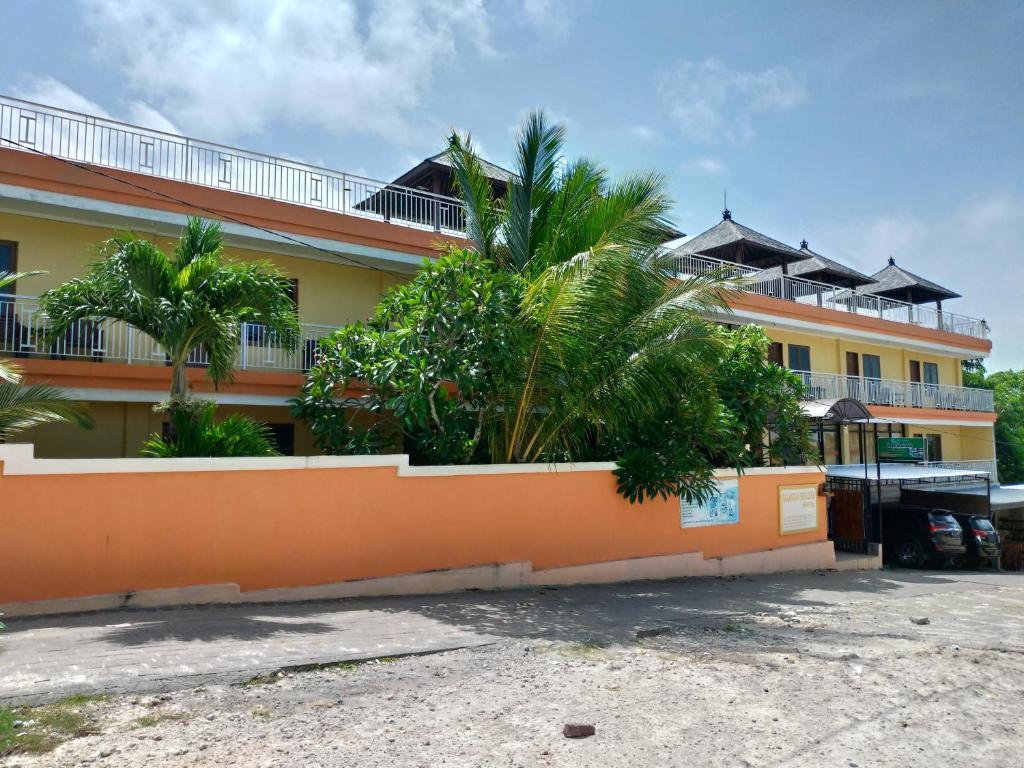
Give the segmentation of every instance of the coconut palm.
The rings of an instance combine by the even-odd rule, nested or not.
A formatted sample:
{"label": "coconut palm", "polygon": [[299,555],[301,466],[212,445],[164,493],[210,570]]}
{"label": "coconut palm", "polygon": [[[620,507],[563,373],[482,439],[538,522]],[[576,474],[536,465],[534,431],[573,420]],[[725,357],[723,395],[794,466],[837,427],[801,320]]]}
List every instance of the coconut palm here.
{"label": "coconut palm", "polygon": [[682,280],[675,276],[674,261],[659,247],[675,234],[666,217],[671,206],[661,175],[647,173],[610,183],[607,172],[589,160],[563,162],[564,127],[548,125],[542,113],[533,113],[523,122],[515,150],[515,173],[503,200],[496,200],[470,140],[453,133],[450,141],[457,188],[466,206],[467,232],[476,249],[494,263],[521,274],[527,285],[520,313],[528,338],[520,372],[506,383],[492,436],[492,457],[500,461],[535,461],[550,457],[576,458],[599,436],[652,415],[680,396],[681,385],[713,360],[718,343],[704,316],[726,308],[725,293],[735,285],[718,273]]}
{"label": "coconut palm", "polygon": [[549,125],[543,113],[533,112],[523,122],[515,147],[514,177],[509,181],[504,199],[494,200],[491,185],[474,150],[471,139],[452,132],[449,141],[456,186],[466,208],[467,233],[478,251],[491,261],[503,267],[534,276],[553,264],[558,264],[586,252],[649,250],[678,235],[667,219],[672,203],[664,188],[664,180],[658,173],[633,174],[617,182],[609,181],[607,171],[587,159],[564,161],[565,128],[561,125]]}
{"label": "coconut palm", "polygon": [[225,260],[219,224],[190,217],[172,255],[166,254],[150,241],[131,234],[120,234],[106,241],[100,249],[101,257],[85,277],[72,280],[42,295],[39,303],[51,321],[49,336],[57,339],[78,320],[119,320],[151,337],[168,355],[172,369],[171,406],[188,398],[187,365],[191,355],[200,348],[208,362],[207,375],[214,384],[232,381],[242,322],[264,323],[278,343],[289,350],[296,347],[298,335],[298,320],[285,277],[270,263],[236,263]]}
{"label": "coconut palm", "polygon": [[[59,422],[72,422],[84,427],[90,427],[92,423],[81,405],[68,399],[56,388],[43,384],[21,386],[21,369],[9,360],[0,359],[0,442],[4,442],[17,433],[34,426]],[[0,289],[17,281],[41,273],[37,272],[24,272],[16,273],[0,272]]]}

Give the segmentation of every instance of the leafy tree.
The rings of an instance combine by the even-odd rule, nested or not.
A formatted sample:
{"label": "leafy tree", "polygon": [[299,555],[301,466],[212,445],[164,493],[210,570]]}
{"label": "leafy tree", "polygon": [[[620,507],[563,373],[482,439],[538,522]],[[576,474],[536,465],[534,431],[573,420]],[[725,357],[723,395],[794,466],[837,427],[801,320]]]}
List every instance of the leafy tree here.
{"label": "leafy tree", "polygon": [[[605,445],[598,446],[594,458],[618,458],[619,491],[635,502],[656,496],[681,495],[693,500],[711,492],[715,467],[741,468],[762,465],[767,461],[780,464],[806,463],[816,452],[808,436],[809,421],[799,405],[804,393],[801,380],[790,371],[767,361],[768,338],[758,326],[748,325],[732,330],[718,328],[716,332],[721,342],[721,353],[710,366],[695,372],[680,389],[678,399],[652,418],[629,426],[623,433],[610,436]],[[771,434],[770,444],[764,439]]]}
{"label": "leafy tree", "polygon": [[141,456],[159,458],[202,457],[260,457],[279,455],[274,447],[272,433],[266,425],[241,414],[231,414],[219,422],[215,420],[216,403],[212,401],[190,400],[185,404],[171,412],[170,416],[174,430],[174,439],[167,440],[155,433],[142,445]]}
{"label": "leafy tree", "polygon": [[1024,370],[1017,371],[1011,370],[987,373],[981,360],[969,360],[962,363],[964,386],[978,387],[993,390],[997,419],[994,426],[994,433],[999,482],[1004,483],[1024,483]]}
{"label": "leafy tree", "polygon": [[[23,386],[21,372],[18,366],[8,360],[0,359],[0,443],[5,442],[18,433],[34,426],[50,423],[69,422],[85,428],[92,428],[92,421],[81,404],[70,400],[59,390],[45,384]],[[0,272],[0,288],[40,272],[24,272],[18,273]]]}
{"label": "leafy tree", "polygon": [[44,293],[39,303],[51,320],[50,338],[57,339],[77,320],[117,319],[151,337],[171,358],[172,378],[170,394],[172,410],[188,397],[187,365],[190,355],[201,347],[209,361],[207,373],[214,385],[232,381],[242,322],[264,323],[281,346],[293,350],[298,339],[298,320],[287,290],[287,281],[270,263],[236,263],[225,260],[219,224],[190,217],[172,255],[166,254],[148,240],[129,234],[120,234],[106,241],[100,249],[101,258],[86,275]]}
{"label": "leafy tree", "polygon": [[[348,325],[320,343],[319,363],[311,370],[299,398],[292,402],[294,414],[308,420],[320,448],[330,453],[376,453],[394,441],[395,427],[406,438],[415,460],[439,463],[462,463],[485,458],[481,453],[485,427],[497,406],[494,395],[521,354],[516,313],[522,290],[521,279],[495,268],[478,254],[454,249],[434,262],[427,262],[411,282],[389,290],[370,321]],[[361,412],[381,416],[386,411],[394,418],[359,420]],[[346,394],[359,387],[356,397]]]}

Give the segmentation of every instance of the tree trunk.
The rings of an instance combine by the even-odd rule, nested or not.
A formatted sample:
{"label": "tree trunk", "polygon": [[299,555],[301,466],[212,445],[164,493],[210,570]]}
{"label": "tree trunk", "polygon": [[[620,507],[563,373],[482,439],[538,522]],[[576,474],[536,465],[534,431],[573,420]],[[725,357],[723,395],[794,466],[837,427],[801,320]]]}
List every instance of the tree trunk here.
{"label": "tree trunk", "polygon": [[175,412],[181,409],[189,395],[187,369],[184,359],[172,359],[172,379],[169,405],[168,410],[169,423],[168,434],[169,439],[173,441],[177,439],[177,431],[175,421]]}

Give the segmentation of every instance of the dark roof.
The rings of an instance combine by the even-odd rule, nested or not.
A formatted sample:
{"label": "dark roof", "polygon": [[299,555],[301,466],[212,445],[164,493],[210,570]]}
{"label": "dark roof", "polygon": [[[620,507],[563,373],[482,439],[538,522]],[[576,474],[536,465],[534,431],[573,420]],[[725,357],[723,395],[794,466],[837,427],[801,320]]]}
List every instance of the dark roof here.
{"label": "dark roof", "polygon": [[744,257],[744,264],[751,266],[778,264],[784,261],[790,262],[808,259],[809,255],[771,238],[733,220],[730,211],[726,210],[723,214],[723,220],[708,230],[691,239],[677,249],[680,253],[689,252],[714,256],[715,251],[737,244],[748,246],[755,252]]}
{"label": "dark roof", "polygon": [[[801,244],[800,252],[808,256],[805,260],[790,264],[787,269],[789,275],[796,276],[833,285],[851,288],[875,282],[872,278],[829,258],[815,252],[809,248],[806,239]],[[764,272],[773,276],[781,274],[781,267],[774,267]]]}
{"label": "dark roof", "polygon": [[909,293],[911,303],[920,303],[940,300],[947,298],[959,298],[959,294],[897,266],[894,259],[890,258],[887,266],[872,276],[873,282],[860,288],[857,292],[874,294],[905,301]]}
{"label": "dark roof", "polygon": [[[404,173],[391,183],[404,186],[411,186],[433,165],[441,166],[453,173],[454,166],[451,157],[451,150],[447,149],[435,155],[427,158],[414,167]],[[505,184],[516,178],[516,174],[508,170],[481,158],[478,159],[485,175],[492,180]]]}

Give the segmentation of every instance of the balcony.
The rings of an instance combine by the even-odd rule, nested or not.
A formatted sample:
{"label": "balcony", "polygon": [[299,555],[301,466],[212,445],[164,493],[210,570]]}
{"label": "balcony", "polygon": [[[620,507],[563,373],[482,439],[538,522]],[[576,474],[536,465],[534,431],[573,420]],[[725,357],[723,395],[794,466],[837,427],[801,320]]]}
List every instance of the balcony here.
{"label": "balcony", "polygon": [[[120,321],[104,320],[82,320],[75,323],[58,339],[49,346],[44,342],[50,321],[39,308],[36,298],[20,296],[0,296],[0,354],[13,357],[126,363],[136,365],[169,365],[169,360],[162,348],[148,336]],[[264,325],[244,323],[240,325],[236,367],[241,370],[304,372],[314,365],[318,340],[328,335],[336,329],[332,326],[301,323],[299,344],[295,350],[289,351],[279,345]],[[190,358],[188,364],[202,368],[209,363],[207,353],[199,347]]]}
{"label": "balcony", "polygon": [[829,401],[841,398],[853,398],[865,404],[909,408],[926,408],[957,411],[994,412],[994,394],[992,390],[883,379],[852,377],[837,374],[798,371],[794,372],[803,380],[808,400]]}
{"label": "balcony", "polygon": [[686,254],[678,257],[676,271],[681,277],[717,273],[744,280],[743,290],[755,294],[846,313],[875,318],[958,334],[979,339],[987,339],[989,334],[988,324],[983,320],[870,294],[858,293],[846,288],[744,266],[697,254]]}
{"label": "balcony", "polygon": [[0,148],[32,151],[72,161],[223,190],[446,234],[465,235],[465,218],[462,202],[454,198],[271,156],[6,97],[0,95]]}

